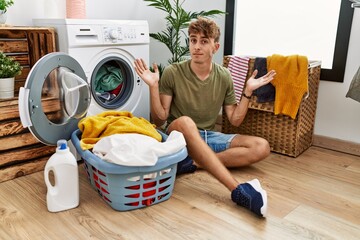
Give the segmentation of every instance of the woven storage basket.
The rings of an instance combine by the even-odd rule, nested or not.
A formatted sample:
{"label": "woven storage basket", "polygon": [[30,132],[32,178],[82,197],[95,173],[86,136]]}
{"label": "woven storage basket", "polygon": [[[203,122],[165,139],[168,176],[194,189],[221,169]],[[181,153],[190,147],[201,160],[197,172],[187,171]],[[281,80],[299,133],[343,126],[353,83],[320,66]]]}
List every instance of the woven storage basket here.
{"label": "woven storage basket", "polygon": [[[222,132],[227,133],[237,133],[262,137],[269,141],[271,151],[291,156],[296,157],[311,146],[313,141],[313,134],[319,84],[320,76],[320,64],[318,63],[309,67],[309,74],[308,79],[309,89],[309,93],[308,97],[304,97],[301,103],[296,119],[292,119],[291,117],[284,115],[275,115],[273,112],[274,108],[273,103],[257,103],[256,96],[253,96],[249,104],[249,108],[245,119],[239,127],[232,126],[228,120],[225,113],[222,114]],[[252,72],[255,58],[251,58],[249,62],[249,67],[248,78]],[[224,56],[223,66],[227,67],[229,63],[231,56]]]}

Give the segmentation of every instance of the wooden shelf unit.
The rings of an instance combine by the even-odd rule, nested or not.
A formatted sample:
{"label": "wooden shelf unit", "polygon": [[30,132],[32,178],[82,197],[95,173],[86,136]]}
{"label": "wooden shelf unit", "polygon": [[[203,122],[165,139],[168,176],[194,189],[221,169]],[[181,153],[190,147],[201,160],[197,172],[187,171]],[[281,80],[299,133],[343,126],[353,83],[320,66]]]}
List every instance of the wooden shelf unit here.
{"label": "wooden shelf unit", "polygon": [[[23,67],[21,75],[15,77],[15,95],[13,99],[0,100],[0,182],[6,181],[21,176],[43,170],[47,160],[55,151],[55,146],[47,146],[41,143],[35,138],[32,135],[27,128],[23,128],[19,118],[18,101],[18,96],[19,88],[23,86],[31,69],[40,58],[48,53],[56,51],[56,34],[55,29],[51,28],[29,27],[19,27],[5,26],[0,28],[0,51],[4,52],[6,55],[14,57]],[[54,111],[53,107],[54,99],[44,99],[43,104],[44,109],[48,112]]]}

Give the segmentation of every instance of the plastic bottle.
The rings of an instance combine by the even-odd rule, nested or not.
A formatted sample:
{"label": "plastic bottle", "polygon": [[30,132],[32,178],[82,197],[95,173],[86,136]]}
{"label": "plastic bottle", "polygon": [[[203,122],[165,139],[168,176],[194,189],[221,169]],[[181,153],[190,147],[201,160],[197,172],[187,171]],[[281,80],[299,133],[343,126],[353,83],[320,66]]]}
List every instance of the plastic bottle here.
{"label": "plastic bottle", "polygon": [[[77,162],[74,156],[70,151],[67,145],[66,140],[59,140],[57,143],[57,147],[56,151],[50,158],[46,164],[45,168],[44,173],[45,182],[47,187],[47,194],[46,198],[48,211],[53,212],[57,212],[77,207],[79,204],[79,186],[78,167]],[[49,175],[52,170],[54,176],[54,180],[53,184],[50,182]]]}

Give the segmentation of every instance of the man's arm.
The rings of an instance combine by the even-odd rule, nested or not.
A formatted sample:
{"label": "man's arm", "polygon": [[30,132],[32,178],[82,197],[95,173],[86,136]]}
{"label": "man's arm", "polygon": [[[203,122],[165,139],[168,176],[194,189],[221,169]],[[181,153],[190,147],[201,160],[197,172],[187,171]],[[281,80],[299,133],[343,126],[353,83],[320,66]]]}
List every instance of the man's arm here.
{"label": "man's arm", "polygon": [[256,79],[255,76],[256,76],[258,71],[256,69],[246,83],[246,86],[243,92],[243,96],[238,104],[230,105],[225,105],[224,108],[226,114],[231,124],[237,127],[241,124],[245,117],[248,110],[248,104],[250,100],[249,98],[245,97],[244,96],[252,96],[253,91],[264,85],[265,85],[272,81],[276,74],[277,73],[273,70],[269,71],[267,74],[261,77]]}
{"label": "man's arm", "polygon": [[164,124],[169,114],[169,110],[172,99],[172,96],[164,95],[160,96],[159,91],[159,73],[157,65],[153,63],[154,72],[150,71],[143,59],[136,59],[134,63],[135,67],[135,70],[137,73],[149,87],[150,95],[150,99],[151,113],[152,119],[157,126],[160,126]]}
{"label": "man's arm", "polygon": [[[238,127],[243,121],[247,113],[248,109],[248,107],[249,99],[247,98],[242,97],[239,103],[238,103],[231,105],[224,105],[224,110],[228,118],[230,123],[234,126]],[[245,94],[248,96],[251,96],[251,94],[249,95]]]}
{"label": "man's arm", "polygon": [[163,125],[166,121],[169,115],[169,112],[172,99],[172,96],[161,94],[160,96],[159,92],[159,88],[157,87],[158,88],[152,90],[150,89],[151,112],[152,120],[154,121],[155,125],[159,127]]}

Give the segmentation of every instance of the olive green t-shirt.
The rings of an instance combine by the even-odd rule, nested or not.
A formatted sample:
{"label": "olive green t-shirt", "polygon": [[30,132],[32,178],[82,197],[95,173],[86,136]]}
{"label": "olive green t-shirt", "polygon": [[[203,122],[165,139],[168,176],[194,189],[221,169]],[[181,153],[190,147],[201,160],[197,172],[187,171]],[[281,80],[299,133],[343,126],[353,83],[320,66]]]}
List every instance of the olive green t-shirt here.
{"label": "olive green t-shirt", "polygon": [[159,85],[160,94],[170,95],[172,98],[168,120],[169,123],[181,116],[188,116],[193,119],[199,129],[210,130],[214,130],[217,117],[223,105],[230,105],[236,103],[233,84],[230,73],[227,68],[221,66],[213,62],[212,70],[208,78],[202,82],[193,72],[190,67],[190,59],[179,63],[175,63],[167,67],[163,73]]}

